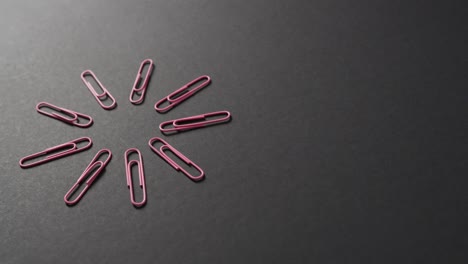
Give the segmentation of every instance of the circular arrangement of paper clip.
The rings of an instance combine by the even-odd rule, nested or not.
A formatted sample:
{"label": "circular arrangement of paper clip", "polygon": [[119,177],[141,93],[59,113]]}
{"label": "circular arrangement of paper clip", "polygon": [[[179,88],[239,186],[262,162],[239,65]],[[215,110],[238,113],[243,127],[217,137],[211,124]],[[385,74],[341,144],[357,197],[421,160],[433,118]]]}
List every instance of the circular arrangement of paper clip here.
{"label": "circular arrangement of paper clip", "polygon": [[[155,110],[161,113],[164,113],[170,110],[177,105],[181,103],[190,97],[203,88],[207,86],[211,83],[211,79],[208,75],[203,75],[191,81],[180,88],[171,93],[167,96],[158,101],[154,106]],[[168,105],[162,108],[160,106],[166,103]],[[198,86],[195,84],[202,82]]]}
{"label": "circular arrangement of paper clip", "polygon": [[[86,168],[82,174],[68,192],[64,195],[64,200],[67,205],[73,205],[77,204],[88,190],[92,184],[97,178],[109,163],[112,157],[111,151],[107,149],[101,149],[95,156]],[[85,185],[84,189],[77,195],[75,199],[70,200],[71,196],[78,190],[79,186],[84,183]],[[99,159],[107,155],[103,162],[99,160]]]}
{"label": "circular arrangement of paper clip", "polygon": [[[230,112],[226,111],[219,111],[198,115],[182,118],[166,121],[161,123],[159,127],[161,132],[165,133],[170,132],[179,132],[208,126],[213,125],[224,123],[230,121],[231,116]],[[169,128],[165,128],[169,126],[173,126]],[[213,118],[215,119],[208,119]]]}
{"label": "circular arrangement of paper clip", "polygon": [[[51,117],[66,123],[72,125],[83,128],[86,128],[92,125],[93,120],[90,116],[71,110],[56,106],[52,104],[45,102],[41,102],[36,105],[36,110],[40,113],[47,116]],[[85,123],[81,123],[80,120],[84,120],[89,120]],[[44,108],[50,109],[48,111],[42,110]],[[61,115],[57,113],[63,114]]]}
{"label": "circular arrangement of paper clip", "polygon": [[[147,203],[146,181],[144,171],[143,158],[139,149],[130,148],[125,151],[124,156],[126,181],[130,194],[130,203],[137,208],[143,207]],[[70,206],[76,205],[80,201],[96,179],[102,174],[112,158],[112,152],[108,149],[101,149],[94,157],[77,180],[64,196],[65,203]],[[196,182],[205,179],[205,172],[196,164],[160,137],[153,137],[148,141],[149,148],[175,169],[183,173],[191,180]],[[19,160],[20,168],[28,168],[40,165],[57,159],[75,154],[91,148],[92,140],[88,137],[81,137],[27,156]],[[216,111],[162,122],[158,127],[163,134],[175,133],[225,123],[231,121],[231,113],[227,111]],[[155,103],[154,107],[157,112],[162,113],[167,112],[210,84],[212,79],[206,75],[202,75],[186,84]],[[36,105],[37,112],[41,114],[80,128],[86,128],[94,124],[91,116],[45,102],[41,102]],[[114,109],[117,104],[116,100],[91,70],[85,70],[81,75],[81,79],[102,108],[106,110]],[[140,104],[144,101],[148,85],[155,65],[151,59],[144,59],[140,65],[133,85],[130,92],[129,101],[134,105]],[[142,197],[140,201],[136,201],[132,170],[135,165],[138,169],[138,176]],[[168,151],[198,172],[194,175],[190,173],[166,154]],[[99,87],[94,87],[87,78],[91,78]],[[145,76],[142,77],[145,67],[147,68]],[[78,190],[84,185],[83,189],[79,193]],[[137,158],[130,158],[135,154]]]}
{"label": "circular arrangement of paper clip", "polygon": [[[143,102],[148,84],[153,70],[154,68],[154,64],[152,60],[151,59],[147,59],[142,62],[140,66],[133,86],[129,97],[130,102],[134,104],[140,104]],[[147,66],[148,64],[148,69],[145,77],[141,79],[141,75],[146,64]],[[140,98],[134,99],[135,95]]]}
{"label": "circular arrangement of paper clip", "polygon": [[[102,108],[106,110],[110,110],[116,107],[116,101],[112,95],[110,93],[91,70],[85,70],[81,75],[82,80],[88,88]],[[86,76],[91,76],[98,85],[102,91],[102,93],[98,93],[96,90],[86,78]],[[107,105],[103,103],[108,99],[110,100],[110,105]]]}
{"label": "circular arrangement of paper clip", "polygon": [[[40,165],[60,158],[75,154],[88,149],[92,146],[92,142],[91,138],[87,137],[83,137],[52,147],[46,149],[42,151],[32,154],[20,159],[19,163],[20,167],[24,168],[28,168]],[[78,144],[86,141],[86,145],[79,147]]]}
{"label": "circular arrangement of paper clip", "polygon": [[[203,179],[205,174],[203,170],[197,165],[172,146],[162,139],[158,137],[155,137],[150,139],[148,143],[151,149],[162,158],[178,171],[182,171],[188,178],[194,181],[199,181]],[[167,150],[171,152],[176,156],[186,163],[187,165],[192,166],[198,171],[201,173],[195,176],[190,174],[190,173],[175,162],[167,155],[165,154],[164,150]],[[163,144],[159,148],[155,148],[154,145],[155,142],[159,142]]]}
{"label": "circular arrangement of paper clip", "polygon": [[[137,148],[131,148],[126,151],[124,155],[125,161],[126,176],[127,180],[127,185],[130,191],[130,200],[132,204],[136,207],[141,207],[145,205],[147,200],[146,189],[146,182],[144,174],[143,159],[141,153]],[[132,174],[131,169],[134,165],[138,166],[139,182],[140,187],[143,193],[143,199],[139,202],[135,201],[134,186],[133,188]],[[135,152],[138,156],[138,159],[134,160],[129,160],[129,155]]]}

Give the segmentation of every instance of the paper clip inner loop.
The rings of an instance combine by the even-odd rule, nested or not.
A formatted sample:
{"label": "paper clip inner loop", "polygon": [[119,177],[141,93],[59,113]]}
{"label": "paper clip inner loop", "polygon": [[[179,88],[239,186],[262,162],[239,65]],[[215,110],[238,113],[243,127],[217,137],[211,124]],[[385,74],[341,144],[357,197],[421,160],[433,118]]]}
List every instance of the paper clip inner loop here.
{"label": "paper clip inner loop", "polygon": [[[194,181],[201,181],[204,177],[204,171],[197,165],[172,146],[162,139],[158,137],[155,137],[150,139],[148,143],[151,149],[162,158],[167,162],[175,169],[182,172],[189,178]],[[187,171],[170,158],[163,150],[169,150],[188,165],[193,166],[196,170],[200,172],[200,175],[196,176],[192,175]],[[156,142],[160,142],[164,145],[162,145],[158,149],[152,145]]]}
{"label": "paper clip inner loop", "polygon": [[[127,186],[130,191],[130,199],[132,204],[136,207],[141,207],[145,205],[147,200],[146,189],[146,185],[144,173],[143,161],[141,153],[138,149],[134,148],[129,148],[125,153],[125,160],[126,174]],[[138,165],[139,180],[139,184],[141,188],[143,193],[143,197],[140,202],[136,202],[135,199],[134,187],[132,181],[132,166]],[[138,153],[138,160],[129,160],[129,156],[133,153]]]}
{"label": "paper clip inner loop", "polygon": [[[203,88],[207,86],[211,83],[211,79],[208,75],[204,75],[195,79],[178,89],[168,95],[157,102],[154,107],[157,112],[163,113],[168,111],[174,107],[190,97]],[[160,108],[160,105],[166,102],[170,103],[166,107]],[[196,84],[204,80],[206,80],[197,86]]]}
{"label": "paper clip inner loop", "polygon": [[[113,109],[116,105],[116,101],[112,95],[109,92],[102,84],[96,76],[91,70],[86,70],[81,74],[81,78],[84,83],[88,88],[103,109],[108,110]],[[96,89],[92,86],[90,82],[86,80],[85,76],[87,76],[87,75],[91,76],[99,86],[102,90],[104,92],[100,93],[96,92]],[[111,100],[111,104],[110,105],[106,105],[102,102],[106,99],[106,97],[110,99]]]}
{"label": "paper clip inner loop", "polygon": [[[154,63],[151,59],[147,59],[142,62],[140,66],[133,86],[129,97],[130,102],[134,104],[139,104],[143,102],[148,84],[154,67]],[[145,77],[143,78],[142,79],[141,75],[146,64],[149,64],[147,72]],[[133,98],[136,93],[140,97],[137,99],[133,99]],[[136,86],[140,86],[139,88]]]}
{"label": "paper clip inner loop", "polygon": [[[73,154],[83,151],[90,148],[92,146],[92,142],[91,138],[87,137],[83,137],[61,144],[27,156],[21,159],[20,159],[19,163],[20,167],[24,168],[28,168],[36,166],[53,160]],[[45,158],[34,162],[28,163],[28,161],[36,159],[41,157],[46,156]],[[79,147],[77,145],[82,142],[87,142],[86,146]],[[58,151],[58,153],[54,153]]]}
{"label": "paper clip inner loop", "polygon": [[[36,109],[39,113],[61,121],[66,123],[72,125],[79,127],[84,128],[91,126],[93,122],[93,120],[90,116],[71,110],[64,108],[45,102],[41,102],[36,105]],[[48,112],[41,109],[44,108],[48,108],[57,112],[65,114],[63,116],[53,112]],[[87,123],[79,123],[79,119],[80,117],[84,119],[89,120]]]}
{"label": "paper clip inner loop", "polygon": [[[101,149],[95,156],[89,164],[73,186],[64,196],[64,200],[67,205],[74,205],[78,203],[93,183],[109,163],[112,157],[111,151],[107,149]],[[79,187],[82,183],[86,185],[82,191],[77,195],[75,199],[70,200],[71,197]],[[97,160],[102,156],[106,154],[109,156],[103,161]]]}

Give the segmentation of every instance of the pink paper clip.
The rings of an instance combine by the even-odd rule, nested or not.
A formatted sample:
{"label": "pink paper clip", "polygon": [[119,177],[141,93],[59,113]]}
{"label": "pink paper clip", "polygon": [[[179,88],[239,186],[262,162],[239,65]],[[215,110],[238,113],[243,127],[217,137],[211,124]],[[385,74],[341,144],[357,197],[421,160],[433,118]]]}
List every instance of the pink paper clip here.
{"label": "pink paper clip", "polygon": [[[153,61],[150,59],[145,59],[141,64],[139,69],[133,86],[129,97],[130,102],[134,104],[140,104],[143,102],[148,84],[154,67]],[[142,82],[141,74],[143,70],[143,69],[146,64],[149,64],[149,67],[147,73],[145,77]],[[139,99],[134,100],[133,97],[135,94],[140,96]],[[139,89],[137,86],[140,85]]]}
{"label": "pink paper clip", "polygon": [[[162,139],[158,137],[155,137],[150,139],[148,143],[151,149],[162,158],[178,171],[182,171],[187,177],[194,181],[201,181],[204,177],[204,171],[197,165],[190,160],[177,150]],[[175,155],[182,160],[188,165],[192,166],[197,169],[201,174],[197,176],[194,176],[188,173],[185,169],[180,166],[164,153],[164,150],[169,150]],[[163,145],[158,149],[152,145],[156,142],[161,142]]]}
{"label": "pink paper clip", "polygon": [[[91,138],[87,137],[83,137],[55,146],[34,154],[29,155],[21,159],[20,159],[19,163],[20,167],[24,168],[28,168],[36,166],[56,159],[74,154],[88,149],[92,146],[92,142]],[[34,162],[28,163],[28,161],[37,159],[43,156],[47,156],[45,158]],[[82,142],[89,142],[84,146],[78,148],[78,143]],[[59,151],[61,152],[50,155],[47,154],[53,153]]]}
{"label": "pink paper clip", "polygon": [[[197,92],[211,83],[211,79],[208,75],[204,75],[197,78],[178,89],[162,99],[156,103],[154,107],[156,111],[161,112],[159,113],[164,113],[168,111],[188,98]],[[189,89],[196,84],[205,79],[207,80],[201,83],[201,84],[190,90]],[[167,101],[169,105],[163,108],[158,107]]]}
{"label": "pink paper clip", "polygon": [[[91,126],[94,120],[89,116],[72,110],[67,109],[45,102],[41,102],[36,105],[36,109],[39,113],[53,118],[61,121],[65,123],[79,127],[84,128]],[[64,114],[62,115],[52,112],[46,112],[40,108],[48,108],[55,111]],[[79,118],[85,119],[90,121],[86,123],[79,123]]]}
{"label": "pink paper clip", "polygon": [[[226,111],[219,111],[183,118],[166,121],[161,123],[159,127],[163,133],[170,132],[181,131],[198,128],[205,127],[211,125],[219,124],[230,121],[231,116],[230,112]],[[212,119],[206,119],[217,116],[223,116],[218,118]],[[174,126],[171,128],[163,128],[170,125]]]}
{"label": "pink paper clip", "polygon": [[[103,109],[108,110],[115,108],[116,104],[116,100],[114,98],[109,92],[102,84],[96,76],[91,70],[86,70],[81,74],[81,78],[90,91],[101,106]],[[85,77],[86,75],[90,75],[93,78],[103,91],[102,93],[97,93],[94,87],[87,81]],[[110,99],[112,103],[109,105],[104,105],[103,100],[107,99],[106,98]]]}
{"label": "pink paper clip", "polygon": [[[145,205],[147,200],[146,190],[146,186],[144,172],[143,161],[141,153],[138,149],[134,148],[129,148],[125,153],[125,161],[126,173],[127,185],[130,191],[130,199],[132,204],[136,207],[141,207]],[[134,189],[132,181],[132,174],[131,169],[133,165],[137,165],[139,174],[139,184],[142,189],[143,197],[141,202],[136,202],[135,200]],[[128,158],[131,153],[138,153],[138,160],[131,160],[130,162]]]}
{"label": "pink paper clip", "polygon": [[[111,160],[112,154],[110,150],[106,149],[101,149],[95,156],[79,178],[69,191],[65,194],[64,199],[65,203],[70,206],[77,204],[81,199],[96,179],[101,173]],[[70,200],[70,198],[79,187],[83,183],[87,185],[84,188],[77,196],[74,200]],[[101,156],[106,154],[107,152],[108,156],[104,162],[98,160]]]}

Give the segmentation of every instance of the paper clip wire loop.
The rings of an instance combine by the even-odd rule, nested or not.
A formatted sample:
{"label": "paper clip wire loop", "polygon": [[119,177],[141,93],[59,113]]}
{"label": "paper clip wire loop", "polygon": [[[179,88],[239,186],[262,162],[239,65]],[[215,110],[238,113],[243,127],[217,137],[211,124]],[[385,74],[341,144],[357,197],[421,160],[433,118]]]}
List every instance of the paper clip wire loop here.
{"label": "paper clip wire loop", "polygon": [[[195,79],[158,101],[154,106],[155,110],[161,113],[165,113],[174,107],[190,97],[203,88],[207,86],[211,83],[211,79],[208,75],[204,75]],[[162,108],[158,107],[167,101],[170,105]],[[199,82],[205,80],[206,80],[194,88],[190,90],[189,89],[196,85]]]}
{"label": "paper clip wire loop", "polygon": [[[59,107],[50,103],[45,102],[41,102],[36,105],[36,109],[38,113],[45,115],[63,122],[72,125],[79,127],[84,128],[91,126],[93,122],[93,120],[90,116],[71,110],[65,108]],[[57,112],[63,113],[65,115],[61,115],[51,112],[47,112],[41,109],[42,108],[48,108],[53,110]],[[89,122],[85,123],[78,123],[78,121],[80,117],[84,119],[89,120]]]}
{"label": "paper clip wire loop", "polygon": [[[145,180],[144,171],[143,161],[141,153],[138,149],[134,148],[126,149],[125,156],[125,162],[126,174],[127,186],[130,191],[130,200],[133,205],[138,208],[144,206],[147,200],[146,189],[146,184]],[[132,181],[132,173],[131,169],[133,165],[137,165],[139,174],[139,184],[141,188],[143,193],[143,199],[139,202],[135,202],[134,187]],[[138,153],[138,160],[129,160],[128,156],[129,157],[131,153]]]}
{"label": "paper clip wire loop", "polygon": [[[182,172],[189,178],[194,181],[198,181],[203,180],[205,175],[203,170],[197,165],[177,150],[162,139],[158,137],[155,137],[150,139],[148,143],[151,149],[163,159],[167,162],[175,169]],[[200,175],[196,176],[192,175],[180,166],[164,153],[164,150],[169,150],[188,165],[192,166],[200,172]],[[163,145],[158,149],[152,145],[156,142],[161,142]]]}
{"label": "paper clip wire loop", "polygon": [[[130,93],[129,99],[132,104],[141,104],[144,100],[146,91],[152,72],[154,68],[154,64],[152,60],[150,59],[145,59],[141,64],[138,71],[134,84]],[[146,64],[149,64],[149,67],[145,77],[142,80],[141,76],[143,69]],[[139,95],[139,98],[134,100],[133,97],[135,94]],[[137,86],[140,85],[139,89]]]}
{"label": "paper clip wire loop", "polygon": [[[92,142],[91,138],[87,137],[82,137],[77,139],[49,148],[37,153],[32,154],[20,159],[19,163],[20,167],[24,168],[28,168],[36,166],[57,159],[83,151],[90,148],[92,146]],[[29,161],[54,152],[59,151],[59,150],[63,150],[62,151],[45,157],[44,159],[36,161],[31,163],[26,163]],[[88,144],[79,148],[77,144],[82,142],[88,142]]]}
{"label": "paper clip wire loop", "polygon": [[[72,187],[65,195],[64,198],[65,203],[70,206],[77,204],[81,199],[93,183],[109,163],[112,157],[112,152],[108,149],[103,149],[98,152]],[[83,190],[79,193],[75,199],[70,200],[71,195],[79,188],[79,186],[84,183],[86,185]],[[102,155],[106,154],[107,152],[108,156],[104,162],[98,160]],[[89,174],[92,172],[91,176]]]}
{"label": "paper clip wire loop", "polygon": [[[81,78],[84,83],[88,88],[103,109],[108,110],[115,108],[116,104],[116,100],[114,98],[109,92],[102,84],[96,76],[91,70],[86,70],[81,74]],[[101,94],[97,93],[94,87],[87,81],[85,77],[87,75],[89,75],[93,78],[103,91]],[[104,105],[103,100],[105,100],[107,96],[110,99],[112,103],[109,105]]]}
{"label": "paper clip wire loop", "polygon": [[[219,111],[215,112],[207,113],[184,118],[183,118],[166,121],[161,123],[159,127],[163,133],[172,132],[178,131],[178,132],[187,130],[192,129],[204,127],[211,125],[219,124],[230,121],[231,117],[230,112],[226,111]],[[205,119],[216,116],[222,116],[222,117],[210,120]],[[174,126],[171,128],[164,128],[170,125]]]}

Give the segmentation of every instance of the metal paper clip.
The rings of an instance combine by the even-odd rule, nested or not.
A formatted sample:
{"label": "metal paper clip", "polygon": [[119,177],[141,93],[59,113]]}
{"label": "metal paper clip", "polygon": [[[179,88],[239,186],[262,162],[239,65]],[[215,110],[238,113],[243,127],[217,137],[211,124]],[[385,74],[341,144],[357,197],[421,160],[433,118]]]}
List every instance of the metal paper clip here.
{"label": "metal paper clip", "polygon": [[[170,132],[181,131],[213,125],[222,123],[230,121],[231,116],[230,112],[226,111],[219,111],[183,118],[166,121],[161,123],[159,127],[163,133]],[[222,117],[210,120],[207,120],[207,118],[214,117],[217,116],[222,116]],[[163,128],[170,125],[174,126],[171,128]]]}
{"label": "metal paper clip", "polygon": [[[168,111],[188,98],[197,92],[211,83],[211,79],[208,75],[204,75],[197,78],[178,89],[173,92],[156,103],[154,107],[156,111],[161,112],[159,113],[164,113]],[[205,79],[207,80],[201,83],[201,84],[190,90],[189,89],[197,83]],[[158,107],[167,101],[169,105],[163,108]]]}
{"label": "metal paper clip", "polygon": [[[145,59],[141,64],[138,72],[133,86],[129,97],[130,102],[134,104],[139,104],[143,102],[148,84],[154,67],[153,61],[150,59]],[[149,67],[147,73],[145,77],[142,82],[141,74],[145,65],[148,64],[149,62]],[[135,94],[140,95],[139,99],[134,100],[133,97]],[[137,88],[138,85],[140,85],[140,88]]]}
{"label": "metal paper clip", "polygon": [[[94,96],[103,109],[108,110],[113,109],[116,105],[116,101],[112,95],[109,92],[102,84],[99,80],[91,70],[86,70],[81,74],[81,78],[85,84]],[[93,78],[103,91],[102,93],[97,93],[94,87],[87,81],[85,77],[87,75],[89,75]],[[104,105],[103,100],[107,99],[105,98],[107,97],[112,101],[111,105]]]}
{"label": "metal paper clip", "polygon": [[[69,191],[64,195],[64,200],[67,205],[74,205],[79,202],[84,195],[96,179],[101,173],[111,160],[112,154],[109,149],[101,149],[95,156],[79,178]],[[70,198],[83,182],[86,185],[82,191],[78,195],[74,200],[70,200]],[[104,162],[98,160],[101,156],[106,154],[107,152],[108,156]]]}
{"label": "metal paper clip", "polygon": [[[197,165],[190,160],[177,150],[162,139],[158,137],[155,137],[150,139],[148,144],[152,150],[167,162],[174,168],[178,171],[182,171],[187,177],[194,181],[201,181],[204,177],[204,171]],[[190,175],[185,169],[180,166],[164,153],[164,150],[169,150],[175,155],[182,160],[188,165],[192,166],[197,169],[201,174],[197,176]],[[156,142],[161,142],[162,144],[159,149],[156,148],[152,145]]]}
{"label": "metal paper clip", "polygon": [[[29,155],[21,159],[20,159],[19,163],[20,167],[24,168],[28,168],[36,166],[56,159],[77,153],[88,149],[92,146],[92,142],[91,138],[87,137],[83,137],[55,146],[34,154]],[[43,156],[47,156],[43,159],[27,164],[28,161],[36,159]],[[77,144],[82,142],[88,142],[88,144],[82,147],[78,148]],[[59,152],[48,156],[48,154],[59,151]]]}
{"label": "metal paper clip", "polygon": [[[66,123],[72,125],[79,127],[84,128],[91,126],[93,122],[93,120],[90,116],[71,110],[60,107],[57,106],[46,102],[41,102],[36,105],[36,110],[41,114],[48,116]],[[48,108],[57,112],[63,113],[65,115],[61,115],[51,112],[47,112],[43,110],[40,109],[42,108]],[[80,117],[84,119],[89,120],[89,122],[85,123],[79,123],[79,119]]]}
{"label": "metal paper clip", "polygon": [[[125,161],[126,173],[127,185],[130,191],[130,199],[132,204],[136,207],[141,207],[145,205],[147,200],[146,191],[146,186],[144,172],[143,161],[141,153],[138,149],[134,148],[129,148],[125,153]],[[142,189],[143,197],[141,202],[136,202],[135,200],[133,183],[132,182],[132,174],[131,169],[133,165],[137,165],[139,174],[139,184]],[[138,153],[138,160],[131,160],[130,162],[128,158],[131,153]]]}

